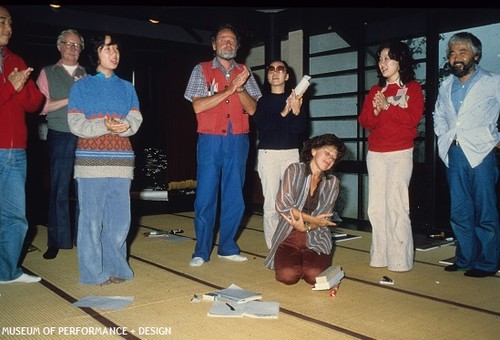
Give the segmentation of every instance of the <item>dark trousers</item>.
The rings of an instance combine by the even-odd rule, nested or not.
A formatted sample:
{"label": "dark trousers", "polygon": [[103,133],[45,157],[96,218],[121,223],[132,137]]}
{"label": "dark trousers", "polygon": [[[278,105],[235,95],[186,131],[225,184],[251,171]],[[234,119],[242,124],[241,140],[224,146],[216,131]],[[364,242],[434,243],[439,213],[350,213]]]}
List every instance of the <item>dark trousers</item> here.
{"label": "dark trousers", "polygon": [[[58,131],[49,129],[47,137],[49,150],[50,170],[50,198],[48,220],[48,246],[63,249],[70,249],[73,245],[73,239],[76,239],[76,227],[72,233],[70,207],[70,186],[74,183],[73,178],[73,172],[76,146],[78,137],[71,133]],[[75,196],[77,191],[75,189]]]}

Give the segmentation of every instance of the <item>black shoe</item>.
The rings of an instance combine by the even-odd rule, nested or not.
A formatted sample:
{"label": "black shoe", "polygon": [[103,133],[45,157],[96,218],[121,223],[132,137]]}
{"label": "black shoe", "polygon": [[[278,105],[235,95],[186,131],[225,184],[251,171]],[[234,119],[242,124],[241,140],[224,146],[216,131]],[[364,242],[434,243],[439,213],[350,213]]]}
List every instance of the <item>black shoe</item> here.
{"label": "black shoe", "polygon": [[464,275],[470,277],[475,277],[480,278],[490,276],[492,276],[496,274],[496,271],[491,272],[487,271],[485,271],[478,269],[474,268],[465,272]]}
{"label": "black shoe", "polygon": [[48,247],[47,251],[43,254],[43,258],[46,259],[52,259],[56,258],[56,257],[58,253],[59,249],[54,247]]}
{"label": "black shoe", "polygon": [[455,264],[453,264],[445,267],[444,270],[449,272],[462,271],[466,271],[470,268],[465,268],[459,267]]}

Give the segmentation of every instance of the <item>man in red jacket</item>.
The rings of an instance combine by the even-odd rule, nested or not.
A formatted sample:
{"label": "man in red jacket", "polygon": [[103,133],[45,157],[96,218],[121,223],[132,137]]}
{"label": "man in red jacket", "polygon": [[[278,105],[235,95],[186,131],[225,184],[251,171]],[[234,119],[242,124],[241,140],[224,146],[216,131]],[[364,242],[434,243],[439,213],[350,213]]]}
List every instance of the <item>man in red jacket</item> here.
{"label": "man in red jacket", "polygon": [[12,32],[12,19],[8,10],[0,5],[0,146],[0,284],[39,282],[41,277],[25,274],[18,264],[28,228],[28,223],[26,217],[25,188],[27,163],[26,159],[27,127],[25,121],[25,113],[35,111],[40,108],[43,96],[29,76],[33,69],[27,67],[22,58],[12,52],[7,48]]}

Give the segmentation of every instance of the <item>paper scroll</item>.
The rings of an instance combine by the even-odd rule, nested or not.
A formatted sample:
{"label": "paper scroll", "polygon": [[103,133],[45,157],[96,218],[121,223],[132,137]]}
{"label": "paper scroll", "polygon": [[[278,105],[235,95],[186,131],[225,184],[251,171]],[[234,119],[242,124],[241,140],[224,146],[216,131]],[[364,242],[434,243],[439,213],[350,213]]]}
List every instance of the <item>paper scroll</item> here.
{"label": "paper scroll", "polygon": [[300,82],[298,84],[295,88],[295,95],[299,97],[303,95],[310,85],[309,79],[310,81],[311,77],[307,75],[304,75]]}

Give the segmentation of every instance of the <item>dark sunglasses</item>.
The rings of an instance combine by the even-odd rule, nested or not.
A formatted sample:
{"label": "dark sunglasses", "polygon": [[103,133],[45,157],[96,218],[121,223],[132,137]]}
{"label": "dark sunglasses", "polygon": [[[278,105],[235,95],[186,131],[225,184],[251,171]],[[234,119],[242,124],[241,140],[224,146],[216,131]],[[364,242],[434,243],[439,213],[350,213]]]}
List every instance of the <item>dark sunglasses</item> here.
{"label": "dark sunglasses", "polygon": [[281,65],[279,66],[268,66],[267,68],[267,72],[284,72],[286,68],[284,68],[286,67]]}

